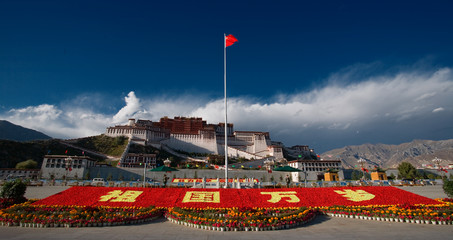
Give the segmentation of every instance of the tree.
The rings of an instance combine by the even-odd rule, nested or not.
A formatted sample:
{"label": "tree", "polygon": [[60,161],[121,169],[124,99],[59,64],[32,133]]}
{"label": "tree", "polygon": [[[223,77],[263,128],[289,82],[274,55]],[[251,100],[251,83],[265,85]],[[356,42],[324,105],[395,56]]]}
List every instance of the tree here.
{"label": "tree", "polygon": [[416,178],[419,179],[427,179],[427,175],[426,175],[425,171],[416,171]]}
{"label": "tree", "polygon": [[17,179],[14,181],[9,181],[4,184],[1,190],[0,194],[2,198],[13,199],[17,200],[22,199],[24,199],[24,195],[26,191],[27,185],[21,179]]}
{"label": "tree", "polygon": [[111,172],[109,172],[107,177],[106,180],[108,181],[112,181],[113,177]]}
{"label": "tree", "polygon": [[351,180],[360,180],[362,178],[363,174],[362,172],[357,170],[353,170],[351,176]]}
{"label": "tree", "polygon": [[407,162],[402,162],[402,163],[398,165],[398,167],[399,175],[404,179],[415,179],[417,175],[417,171],[416,169],[411,163]]}
{"label": "tree", "polygon": [[433,173],[429,173],[427,176],[428,179],[435,179],[436,177]]}
{"label": "tree", "polygon": [[38,163],[35,161],[31,159],[21,162],[17,163],[15,168],[18,169],[34,169],[38,168]]}
{"label": "tree", "polygon": [[448,179],[446,178],[448,177],[444,177],[443,182],[443,189],[445,193],[448,197],[453,198],[453,181]]}
{"label": "tree", "polygon": [[396,179],[396,175],[395,177],[394,173],[391,173],[389,177],[388,175],[388,179],[391,180],[395,180]]}

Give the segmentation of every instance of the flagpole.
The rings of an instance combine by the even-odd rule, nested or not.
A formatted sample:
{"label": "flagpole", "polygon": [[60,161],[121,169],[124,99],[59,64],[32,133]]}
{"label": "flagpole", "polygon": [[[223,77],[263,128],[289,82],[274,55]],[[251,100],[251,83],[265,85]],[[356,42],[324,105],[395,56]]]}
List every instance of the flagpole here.
{"label": "flagpole", "polygon": [[225,119],[225,188],[228,188],[228,153],[227,136],[228,138],[227,131],[227,96],[226,70],[226,34],[224,34],[224,99]]}

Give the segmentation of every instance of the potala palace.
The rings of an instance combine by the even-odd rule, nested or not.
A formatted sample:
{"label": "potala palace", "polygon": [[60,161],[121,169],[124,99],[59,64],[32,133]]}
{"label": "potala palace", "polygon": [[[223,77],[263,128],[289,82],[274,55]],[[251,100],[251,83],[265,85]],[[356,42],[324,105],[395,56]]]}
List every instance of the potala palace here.
{"label": "potala palace", "polygon": [[[149,120],[140,120],[130,119],[127,125],[119,125],[112,127],[108,127],[105,134],[112,137],[125,136],[129,138],[131,142],[144,145],[152,145],[159,148],[163,145],[173,149],[186,152],[205,153],[224,155],[224,146],[225,142],[224,131],[225,127],[224,123],[214,124],[208,124],[201,118],[173,117],[175,118],[162,117],[159,122],[153,122]],[[261,159],[271,157],[278,161],[283,159],[282,144],[271,140],[268,132],[246,131],[234,131],[233,124],[227,124],[228,142],[228,155],[231,157],[243,157],[247,159]]]}
{"label": "potala palace", "polygon": [[[153,122],[149,120],[140,120],[130,119],[126,125],[119,125],[107,128],[105,135],[113,137],[123,136],[128,137],[131,143],[146,145],[151,145],[158,148],[164,147],[189,153],[206,153],[224,155],[225,141],[224,133],[225,129],[225,123],[212,124],[208,124],[201,118],[174,117],[174,118],[163,117],[157,122]],[[228,156],[235,158],[242,157],[251,160],[270,160],[273,162],[285,162],[291,166],[306,171],[308,179],[319,179],[324,178],[324,172],[330,169],[337,170],[341,169],[341,160],[324,160],[319,158],[312,149],[305,145],[299,145],[287,148],[280,142],[272,141],[268,132],[250,131],[234,131],[233,124],[227,123],[228,151]],[[284,158],[283,149],[291,156],[294,160],[288,161]],[[295,182],[300,178],[299,171],[291,174]],[[135,162],[135,160],[130,160],[129,164]],[[342,172],[340,172],[341,178],[343,178]],[[129,163],[124,163],[126,167]]]}

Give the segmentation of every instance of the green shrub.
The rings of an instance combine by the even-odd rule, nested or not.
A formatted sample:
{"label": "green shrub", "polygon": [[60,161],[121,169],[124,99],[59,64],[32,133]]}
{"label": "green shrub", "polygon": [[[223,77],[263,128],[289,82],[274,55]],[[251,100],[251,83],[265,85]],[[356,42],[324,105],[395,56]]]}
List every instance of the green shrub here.
{"label": "green shrub", "polygon": [[449,198],[453,198],[453,181],[446,178],[444,178],[443,181],[443,189],[445,193]]}
{"label": "green shrub", "polygon": [[2,198],[18,200],[24,199],[24,195],[27,187],[26,183],[19,179],[15,179],[17,180],[5,182],[3,186],[0,194]]}
{"label": "green shrub", "polygon": [[415,179],[417,175],[417,171],[416,169],[411,163],[407,162],[403,162],[398,165],[398,167],[399,175],[404,179]]}
{"label": "green shrub", "polygon": [[35,161],[31,159],[21,162],[17,163],[15,168],[18,169],[34,169],[38,168],[38,163]]}

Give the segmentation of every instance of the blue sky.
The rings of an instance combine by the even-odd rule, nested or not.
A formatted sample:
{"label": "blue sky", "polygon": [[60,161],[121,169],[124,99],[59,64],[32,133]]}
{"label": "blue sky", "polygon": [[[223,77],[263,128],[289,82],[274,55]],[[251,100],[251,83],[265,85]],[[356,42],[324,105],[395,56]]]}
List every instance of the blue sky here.
{"label": "blue sky", "polygon": [[453,137],[453,18],[451,1],[176,1],[2,1],[0,7],[0,118],[59,138],[80,137],[103,133],[107,126],[124,123],[130,117],[158,120],[163,116],[191,116],[202,117],[212,123],[223,122],[223,33],[232,34],[240,41],[227,49],[229,118],[237,130],[269,131],[272,139],[288,145],[309,145],[319,152],[347,145],[367,143],[397,144],[415,139],[448,139]]}

